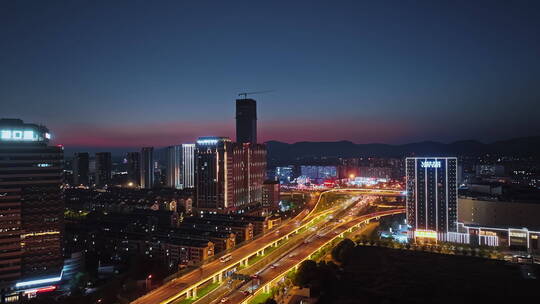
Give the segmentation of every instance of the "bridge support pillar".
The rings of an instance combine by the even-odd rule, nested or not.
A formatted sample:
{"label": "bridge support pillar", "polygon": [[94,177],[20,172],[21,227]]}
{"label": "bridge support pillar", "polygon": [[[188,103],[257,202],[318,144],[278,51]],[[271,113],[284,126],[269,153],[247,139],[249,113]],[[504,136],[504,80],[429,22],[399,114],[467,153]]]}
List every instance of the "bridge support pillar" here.
{"label": "bridge support pillar", "polygon": [[192,298],[197,298],[197,287],[194,287],[192,290]]}
{"label": "bridge support pillar", "polygon": [[220,272],[218,275],[218,282],[221,283],[223,282],[223,272]]}
{"label": "bridge support pillar", "polygon": [[263,292],[265,293],[269,293],[270,291],[270,284],[266,284],[263,288]]}

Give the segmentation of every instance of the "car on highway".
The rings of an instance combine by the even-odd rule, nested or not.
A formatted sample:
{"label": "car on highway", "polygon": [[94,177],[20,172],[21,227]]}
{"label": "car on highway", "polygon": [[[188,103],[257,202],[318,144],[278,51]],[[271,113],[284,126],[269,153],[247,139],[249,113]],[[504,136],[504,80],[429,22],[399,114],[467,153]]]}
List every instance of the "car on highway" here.
{"label": "car on highway", "polygon": [[230,300],[226,297],[225,297],[223,298],[222,298],[220,302],[222,303],[226,303]]}
{"label": "car on highway", "polygon": [[273,264],[269,267],[272,269],[274,269],[278,266],[280,265],[277,264]]}
{"label": "car on highway", "polygon": [[242,294],[246,296],[251,294],[251,292],[247,290],[243,290],[245,291],[242,291]]}
{"label": "car on highway", "polygon": [[289,258],[291,258],[295,256],[295,254],[289,254]]}

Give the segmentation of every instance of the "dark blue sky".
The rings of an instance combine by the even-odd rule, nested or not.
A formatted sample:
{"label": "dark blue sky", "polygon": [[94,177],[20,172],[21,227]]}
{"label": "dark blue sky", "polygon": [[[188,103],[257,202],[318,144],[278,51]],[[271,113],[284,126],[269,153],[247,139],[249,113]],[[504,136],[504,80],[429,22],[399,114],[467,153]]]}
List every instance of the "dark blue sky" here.
{"label": "dark blue sky", "polygon": [[540,1],[189,1],[36,1],[0,1],[0,87],[1,117],[21,117],[27,121],[44,123],[52,129],[57,142],[76,146],[117,146],[168,145],[190,140],[203,135],[234,135],[234,101],[237,93],[246,90],[276,90],[258,97],[260,138],[292,142],[306,140],[349,140],[359,143],[375,142],[396,143],[425,140],[450,141],[460,139],[492,140],[540,134]]}

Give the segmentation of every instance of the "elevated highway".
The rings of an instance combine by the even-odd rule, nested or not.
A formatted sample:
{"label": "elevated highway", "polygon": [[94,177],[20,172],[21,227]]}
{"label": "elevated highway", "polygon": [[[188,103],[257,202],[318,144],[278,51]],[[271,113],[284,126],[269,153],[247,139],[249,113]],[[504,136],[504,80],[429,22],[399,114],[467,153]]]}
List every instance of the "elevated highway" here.
{"label": "elevated highway", "polygon": [[284,241],[303,230],[314,223],[315,221],[322,220],[328,215],[340,209],[339,206],[334,206],[327,210],[323,211],[315,211],[323,196],[327,193],[342,192],[352,192],[359,195],[384,195],[395,196],[399,191],[371,189],[358,189],[332,189],[321,193],[315,205],[311,210],[306,209],[292,219],[280,226],[278,231],[273,231],[238,248],[231,252],[232,258],[228,261],[222,262],[218,259],[212,261],[199,268],[169,282],[132,302],[134,304],[153,303],[166,304],[173,303],[179,299],[184,298],[197,298],[197,290],[203,285],[209,282],[223,282],[224,274],[231,269],[238,266],[248,266],[248,261],[252,256],[263,254],[266,249],[273,246],[278,246]]}

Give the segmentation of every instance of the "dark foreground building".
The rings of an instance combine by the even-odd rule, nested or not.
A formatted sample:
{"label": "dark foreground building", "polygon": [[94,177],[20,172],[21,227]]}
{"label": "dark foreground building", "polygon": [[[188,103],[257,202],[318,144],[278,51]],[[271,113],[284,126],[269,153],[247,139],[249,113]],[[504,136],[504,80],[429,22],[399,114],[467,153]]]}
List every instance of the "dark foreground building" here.
{"label": "dark foreground building", "polygon": [[236,141],[239,143],[257,143],[257,122],[256,105],[256,101],[253,99],[244,98],[246,99],[236,99]]}
{"label": "dark foreground building", "polygon": [[53,284],[60,280],[63,263],[61,240],[63,232],[63,210],[64,204],[61,191],[63,168],[63,146],[48,146],[50,135],[47,127],[26,123],[18,119],[0,119],[0,286],[2,293],[2,302],[18,301],[20,294],[26,289],[37,288]]}

